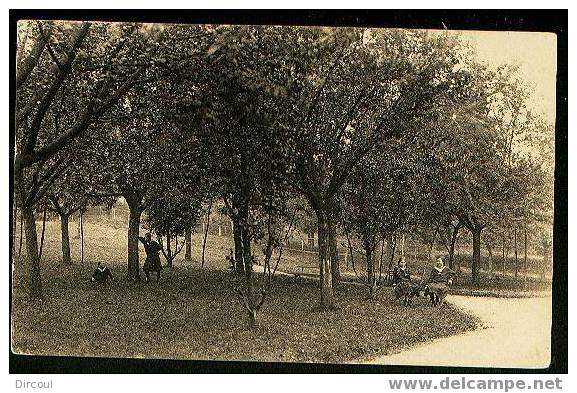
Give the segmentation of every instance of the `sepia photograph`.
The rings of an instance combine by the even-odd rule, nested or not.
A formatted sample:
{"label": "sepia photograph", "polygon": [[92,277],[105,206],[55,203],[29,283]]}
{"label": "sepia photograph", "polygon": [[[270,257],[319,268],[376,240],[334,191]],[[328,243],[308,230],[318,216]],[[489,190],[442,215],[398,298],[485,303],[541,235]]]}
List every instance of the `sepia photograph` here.
{"label": "sepia photograph", "polygon": [[557,85],[558,35],[548,31],[454,29],[445,22],[419,28],[299,23],[194,23],[47,17],[17,19],[14,39],[15,65],[11,80],[14,92],[11,150],[10,346],[15,356],[354,365],[454,367],[542,370],[551,366],[555,274],[567,273],[567,249],[557,255],[555,223],[559,212],[555,205]]}

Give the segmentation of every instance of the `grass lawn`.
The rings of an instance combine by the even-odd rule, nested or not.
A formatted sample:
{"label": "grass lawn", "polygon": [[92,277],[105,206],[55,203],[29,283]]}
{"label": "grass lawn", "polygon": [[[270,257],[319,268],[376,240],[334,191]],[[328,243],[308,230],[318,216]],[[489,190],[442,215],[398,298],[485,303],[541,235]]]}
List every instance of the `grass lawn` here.
{"label": "grass lawn", "polygon": [[[224,256],[229,243],[210,242],[206,268],[200,268],[198,261],[187,264],[179,260],[173,269],[164,269],[160,283],[129,283],[124,281],[126,251],[122,247],[126,235],[124,229],[86,224],[86,263],[65,267],[60,264],[59,251],[58,224],[51,222],[48,227],[43,260],[43,279],[46,301],[28,302],[25,284],[25,267],[17,260],[13,276],[12,343],[15,353],[85,356],[313,362],[340,362],[397,352],[412,345],[438,337],[453,335],[476,327],[477,320],[447,305],[439,310],[430,307],[424,299],[416,299],[411,307],[404,307],[395,300],[388,288],[384,288],[375,301],[365,301],[366,288],[353,285],[342,285],[336,289],[337,310],[328,312],[315,311],[318,301],[317,283],[305,280],[300,284],[290,276],[276,276],[272,292],[259,315],[259,328],[248,330],[245,311],[235,298],[235,276],[224,269]],[[94,287],[88,281],[97,260],[105,260],[112,269],[116,280],[106,287]]]}

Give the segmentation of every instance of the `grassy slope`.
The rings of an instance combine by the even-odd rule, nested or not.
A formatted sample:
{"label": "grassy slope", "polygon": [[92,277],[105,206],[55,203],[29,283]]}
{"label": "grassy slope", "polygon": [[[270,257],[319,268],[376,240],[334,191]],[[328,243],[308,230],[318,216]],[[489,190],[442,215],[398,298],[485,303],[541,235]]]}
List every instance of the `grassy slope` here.
{"label": "grassy slope", "polygon": [[[37,303],[27,301],[22,264],[17,262],[14,273],[13,302],[13,347],[18,352],[41,354],[236,360],[338,362],[398,351],[405,347],[433,338],[455,334],[476,327],[475,319],[447,306],[440,311],[430,308],[423,299],[417,299],[411,308],[398,305],[386,287],[376,301],[365,301],[365,288],[345,284],[336,290],[338,310],[331,312],[314,311],[318,301],[315,282],[298,283],[290,277],[277,276],[273,291],[262,310],[259,329],[248,330],[246,317],[234,294],[234,276],[224,270],[224,256],[230,244],[228,239],[213,237],[209,243],[207,268],[199,268],[200,236],[195,236],[194,262],[187,265],[180,261],[174,269],[163,271],[164,276],[159,284],[131,284],[123,281],[125,266],[125,229],[120,224],[115,228],[88,223],[85,229],[87,262],[81,266],[62,267],[59,262],[58,223],[49,223],[43,265],[44,286],[47,300]],[[97,260],[105,260],[112,267],[116,280],[107,287],[95,288],[87,281]],[[73,249],[77,255],[77,243],[73,240]]]}

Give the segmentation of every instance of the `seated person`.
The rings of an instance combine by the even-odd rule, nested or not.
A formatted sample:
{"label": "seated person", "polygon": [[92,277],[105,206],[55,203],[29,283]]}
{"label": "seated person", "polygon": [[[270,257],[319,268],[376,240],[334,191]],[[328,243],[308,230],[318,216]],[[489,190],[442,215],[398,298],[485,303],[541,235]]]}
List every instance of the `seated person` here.
{"label": "seated person", "polygon": [[393,273],[393,286],[397,285],[399,282],[404,281],[410,281],[411,279],[411,274],[404,257],[400,257],[398,263],[398,265],[394,268]]}
{"label": "seated person", "polygon": [[418,294],[419,285],[411,283],[411,274],[404,257],[401,257],[398,262],[398,265],[394,268],[393,273],[393,285],[395,297],[398,299],[403,299],[405,305],[409,305],[413,297]]}
{"label": "seated person", "polygon": [[91,279],[92,282],[105,283],[109,277],[111,281],[112,279],[112,275],[110,270],[104,263],[100,262],[99,262],[97,267],[92,276]]}
{"label": "seated person", "polygon": [[433,305],[437,305],[442,304],[447,294],[448,286],[452,284],[453,279],[456,273],[445,265],[443,258],[439,257],[436,262],[436,266],[432,270],[430,275],[427,281],[426,292],[430,297]]}

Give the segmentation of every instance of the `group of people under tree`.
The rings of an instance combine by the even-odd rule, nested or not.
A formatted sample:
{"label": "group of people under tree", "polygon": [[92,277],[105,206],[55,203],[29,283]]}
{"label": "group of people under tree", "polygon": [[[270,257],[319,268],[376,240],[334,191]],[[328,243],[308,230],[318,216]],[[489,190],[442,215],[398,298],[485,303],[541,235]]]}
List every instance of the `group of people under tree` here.
{"label": "group of people under tree", "polygon": [[[442,257],[437,258],[435,266],[432,268],[428,278],[423,277],[420,283],[413,282],[410,269],[407,264],[405,256],[400,256],[398,263],[393,270],[392,284],[394,293],[397,299],[403,299],[404,304],[407,305],[411,303],[413,297],[418,296],[421,291],[429,298],[433,306],[438,306],[442,305],[448,292],[448,287],[451,285],[456,274],[453,270],[446,266]],[[160,279],[162,266],[159,254],[161,250],[160,244],[153,240],[150,233],[146,233],[144,237],[139,237],[139,241],[143,244],[146,253],[146,257],[143,267],[146,283],[150,283],[150,272],[157,272],[157,283]],[[91,278],[91,282],[104,283],[113,278],[111,271],[103,262],[99,262],[98,265]],[[236,265],[234,255],[232,248],[226,258],[230,269],[234,270]]]}
{"label": "group of people under tree", "polygon": [[[456,273],[446,265],[442,257],[437,258],[435,265],[427,278],[423,277],[420,283],[412,282],[411,271],[404,256],[401,256],[393,271],[392,285],[394,294],[397,299],[402,299],[405,305],[409,305],[414,297],[423,292],[424,296],[429,297],[430,301],[433,306],[439,306],[443,304],[444,300],[447,295],[449,287],[453,282]],[[146,258],[144,262],[143,269],[146,279],[146,283],[150,283],[150,272],[156,272],[156,281],[160,281],[160,272],[162,269],[162,265],[159,254],[161,250],[160,244],[154,240],[149,232],[138,238],[143,245],[146,253]],[[91,281],[98,283],[106,283],[108,279],[112,280],[112,272],[103,262],[99,262],[97,267],[92,276]],[[234,251],[231,249],[229,254],[226,258],[230,266],[231,271],[235,269]]]}
{"label": "group of people under tree", "polygon": [[428,278],[423,277],[420,283],[411,282],[411,273],[404,257],[400,257],[397,265],[393,271],[393,286],[395,295],[397,299],[403,299],[405,305],[410,304],[412,298],[418,295],[420,291],[423,291],[424,295],[429,297],[432,305],[437,306],[442,305],[448,292],[448,287],[451,285],[456,274],[453,270],[446,266],[442,257],[438,258],[434,267],[432,268]]}
{"label": "group of people under tree", "polygon": [[[455,276],[456,272],[446,266],[443,257],[438,257],[435,264],[427,278],[423,276],[420,283],[412,281],[411,271],[404,256],[401,256],[393,270],[392,281],[392,285],[394,294],[397,299],[402,299],[405,305],[409,305],[414,297],[423,292],[424,296],[429,297],[430,301],[433,306],[438,306],[442,305]],[[157,276],[157,283],[160,279],[162,266],[159,254],[162,248],[158,242],[152,239],[151,234],[147,232],[143,237],[139,237],[139,241],[143,244],[146,253],[146,257],[143,267],[146,283],[150,283],[150,272],[156,272]],[[91,282],[102,283],[106,283],[108,279],[112,280],[113,276],[111,270],[103,262],[99,262],[98,265],[91,278]],[[236,263],[233,249],[230,249],[230,253],[226,257],[230,269],[235,271]]]}
{"label": "group of people under tree", "polygon": [[[143,244],[146,254],[146,258],[142,268],[146,278],[146,283],[150,283],[150,272],[156,272],[157,276],[157,283],[160,279],[162,266],[159,254],[162,248],[159,243],[152,239],[151,233],[146,233],[144,237],[139,237],[139,241]],[[98,265],[91,278],[91,282],[106,283],[108,279],[112,280],[112,275],[111,271],[103,262],[99,262]]]}

